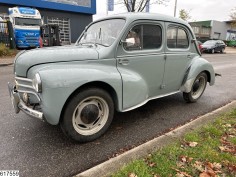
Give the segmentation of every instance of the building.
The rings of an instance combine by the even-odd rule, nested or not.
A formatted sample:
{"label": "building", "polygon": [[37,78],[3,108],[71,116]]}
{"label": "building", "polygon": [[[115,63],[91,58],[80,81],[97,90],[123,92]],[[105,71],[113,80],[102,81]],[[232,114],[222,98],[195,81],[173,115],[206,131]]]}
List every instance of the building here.
{"label": "building", "polygon": [[211,39],[232,40],[236,39],[236,26],[232,24],[236,24],[232,21],[226,21],[222,22],[213,20],[208,20],[210,21],[204,21],[190,22],[190,24],[194,32],[197,39],[201,41],[205,41]]}
{"label": "building", "polygon": [[0,13],[3,16],[7,16],[8,12],[8,8],[11,7],[19,6],[36,8],[40,11],[44,24],[55,24],[59,25],[61,38],[63,44],[68,44],[76,42],[76,41],[83,30],[92,20],[92,15],[96,14],[96,0],[0,0]]}

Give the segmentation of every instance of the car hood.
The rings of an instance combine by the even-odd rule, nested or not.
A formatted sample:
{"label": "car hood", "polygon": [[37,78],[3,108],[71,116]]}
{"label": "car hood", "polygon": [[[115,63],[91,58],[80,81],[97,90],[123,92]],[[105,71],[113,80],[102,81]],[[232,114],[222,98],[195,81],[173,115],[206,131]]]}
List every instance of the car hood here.
{"label": "car hood", "polygon": [[76,61],[89,60],[94,60],[98,59],[99,56],[97,50],[94,48],[85,47],[77,46],[61,46],[59,47],[52,47],[23,51],[18,54],[15,59],[15,72],[17,76],[20,76],[25,77],[29,68],[33,67],[32,66],[49,63],[64,62]]}

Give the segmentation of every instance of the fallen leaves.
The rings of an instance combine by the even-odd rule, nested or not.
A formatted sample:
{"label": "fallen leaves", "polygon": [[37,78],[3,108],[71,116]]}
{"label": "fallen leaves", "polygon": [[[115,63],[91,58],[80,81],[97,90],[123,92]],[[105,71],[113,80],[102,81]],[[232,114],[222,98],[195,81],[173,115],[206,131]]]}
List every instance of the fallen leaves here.
{"label": "fallen leaves", "polygon": [[198,144],[198,142],[188,142],[184,140],[183,144],[180,146],[183,148],[187,146],[188,147],[196,147]]}
{"label": "fallen leaves", "polygon": [[130,173],[129,172],[128,177],[139,177],[134,173]]}
{"label": "fallen leaves", "polygon": [[195,147],[199,144],[196,142],[190,142],[187,144],[191,147]]}
{"label": "fallen leaves", "polygon": [[224,126],[229,128],[227,132],[228,133],[226,133],[222,136],[220,140],[221,144],[221,146],[219,146],[219,148],[221,152],[225,152],[232,153],[234,155],[236,155],[236,145],[234,143],[230,142],[230,140],[228,139],[235,137],[236,135],[236,128],[235,124],[233,127],[231,124],[227,124]]}

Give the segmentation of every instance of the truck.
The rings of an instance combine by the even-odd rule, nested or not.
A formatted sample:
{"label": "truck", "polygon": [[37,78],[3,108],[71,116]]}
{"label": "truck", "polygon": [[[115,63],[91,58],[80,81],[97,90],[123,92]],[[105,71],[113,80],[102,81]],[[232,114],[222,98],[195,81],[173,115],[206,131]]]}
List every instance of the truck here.
{"label": "truck", "polygon": [[42,22],[41,20],[41,16],[40,12],[36,9],[27,7],[14,7],[8,9],[9,11],[9,18],[13,26],[15,43],[17,48],[35,48],[40,47],[40,27]]}

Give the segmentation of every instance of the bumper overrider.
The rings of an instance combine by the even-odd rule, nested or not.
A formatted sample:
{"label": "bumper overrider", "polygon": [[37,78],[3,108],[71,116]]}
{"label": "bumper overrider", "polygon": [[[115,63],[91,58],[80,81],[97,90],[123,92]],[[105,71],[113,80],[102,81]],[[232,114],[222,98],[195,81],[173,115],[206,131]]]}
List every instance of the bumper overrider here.
{"label": "bumper overrider", "polygon": [[[25,98],[23,101],[22,94],[26,94],[33,95],[40,101],[40,99],[36,93],[30,90],[34,88],[25,84],[21,84],[13,86],[13,85],[8,82],[8,88],[12,104],[15,111],[15,113],[20,113],[18,112],[22,111],[28,115],[32,117],[37,118],[41,120],[43,120],[43,114],[41,111],[37,110],[36,110],[34,105],[30,105],[29,102],[28,104]],[[29,79],[24,79],[24,81],[28,82],[32,81]],[[18,80],[22,81],[23,79],[18,78]],[[28,89],[22,89],[20,88],[25,88],[24,87]],[[19,89],[15,88],[18,87],[19,87]]]}

